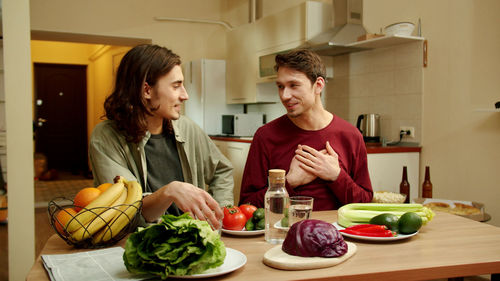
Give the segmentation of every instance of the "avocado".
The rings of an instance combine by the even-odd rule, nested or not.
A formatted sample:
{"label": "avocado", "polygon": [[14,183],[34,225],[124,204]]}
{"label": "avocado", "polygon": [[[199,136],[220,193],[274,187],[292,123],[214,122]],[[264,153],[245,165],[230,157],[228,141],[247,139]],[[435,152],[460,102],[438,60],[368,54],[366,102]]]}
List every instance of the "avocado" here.
{"label": "avocado", "polygon": [[372,218],[369,222],[370,224],[381,225],[385,225],[389,229],[392,231],[398,231],[398,217],[395,215],[391,213],[383,213]]}
{"label": "avocado", "polygon": [[422,223],[422,218],[417,214],[413,212],[407,212],[400,217],[398,222],[399,232],[400,233],[405,234],[409,234],[417,232],[421,227],[423,222]]}

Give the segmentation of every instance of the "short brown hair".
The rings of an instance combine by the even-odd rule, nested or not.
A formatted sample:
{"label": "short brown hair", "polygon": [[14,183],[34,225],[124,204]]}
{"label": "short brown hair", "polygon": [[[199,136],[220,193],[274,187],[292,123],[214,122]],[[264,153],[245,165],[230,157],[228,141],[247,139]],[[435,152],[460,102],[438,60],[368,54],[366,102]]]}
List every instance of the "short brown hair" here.
{"label": "short brown hair", "polygon": [[106,117],[110,120],[114,120],[117,126],[120,130],[125,132],[127,140],[137,143],[144,137],[147,130],[147,116],[151,116],[155,108],[149,108],[146,101],[143,96],[143,88],[144,82],[147,82],[152,88],[162,76],[168,73],[177,65],[181,64],[180,57],[167,48],[156,45],[147,44],[137,46],[128,51],[121,61],[117,71],[115,86],[113,92],[106,99],[104,105]]}
{"label": "short brown hair", "polygon": [[305,74],[311,82],[311,83],[315,83],[318,77],[322,77],[326,80],[326,69],[321,59],[317,54],[310,50],[306,49],[296,49],[283,54],[276,55],[275,60],[276,63],[274,68],[277,72],[280,67],[285,67],[299,71]]}

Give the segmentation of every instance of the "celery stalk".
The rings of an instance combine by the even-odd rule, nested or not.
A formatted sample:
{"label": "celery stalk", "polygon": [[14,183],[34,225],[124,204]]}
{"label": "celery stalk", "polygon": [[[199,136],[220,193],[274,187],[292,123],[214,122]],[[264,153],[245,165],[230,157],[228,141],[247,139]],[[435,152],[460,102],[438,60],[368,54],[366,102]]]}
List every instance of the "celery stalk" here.
{"label": "celery stalk", "polygon": [[385,213],[391,213],[399,217],[407,212],[413,212],[417,214],[422,218],[423,224],[425,224],[433,218],[434,214],[431,210],[420,204],[404,204],[382,203],[353,203],[342,206],[338,211],[338,218],[337,223],[344,227],[348,227],[352,225],[368,223],[372,217]]}

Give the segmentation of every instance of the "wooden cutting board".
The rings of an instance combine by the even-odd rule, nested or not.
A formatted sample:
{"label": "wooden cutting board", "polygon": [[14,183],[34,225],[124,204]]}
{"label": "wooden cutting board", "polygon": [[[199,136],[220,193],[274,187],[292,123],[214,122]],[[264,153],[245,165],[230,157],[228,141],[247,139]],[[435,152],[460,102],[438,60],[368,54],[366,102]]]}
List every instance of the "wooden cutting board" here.
{"label": "wooden cutting board", "polygon": [[286,253],[281,249],[283,245],[278,245],[272,248],[265,253],[263,259],[264,264],[274,268],[285,270],[299,270],[314,269],[334,266],[343,262],[353,256],[357,249],[356,245],[353,243],[345,241],[348,245],[348,252],[342,256],[334,258],[314,257],[303,257],[290,255]]}

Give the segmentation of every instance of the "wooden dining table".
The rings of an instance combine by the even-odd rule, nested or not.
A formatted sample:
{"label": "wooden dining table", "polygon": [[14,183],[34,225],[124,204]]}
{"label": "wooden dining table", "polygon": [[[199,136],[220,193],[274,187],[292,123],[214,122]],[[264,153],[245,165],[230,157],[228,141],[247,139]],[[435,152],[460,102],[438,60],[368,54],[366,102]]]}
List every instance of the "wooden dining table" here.
{"label": "wooden dining table", "polygon": [[[419,230],[418,234],[406,239],[386,242],[360,240],[349,238],[344,239],[357,245],[357,251],[352,257],[337,265],[325,268],[293,271],[276,269],[263,264],[264,253],[275,246],[264,241],[264,235],[254,236],[233,236],[222,233],[222,240],[226,247],[235,249],[246,255],[247,261],[244,266],[230,273],[210,278],[210,280],[263,280],[267,281],[296,280],[426,280],[492,274],[492,280],[499,280],[500,266],[500,227],[495,226],[447,213],[437,212],[435,218]],[[47,242],[40,255],[74,253],[80,251],[89,251],[89,249],[76,249],[66,243],[58,236],[54,234]],[[36,260],[26,279],[30,281],[35,280],[50,280],[39,256]],[[321,211],[312,213],[312,218],[332,223],[337,221],[337,211]],[[125,238],[118,243],[119,247],[124,245]]]}

